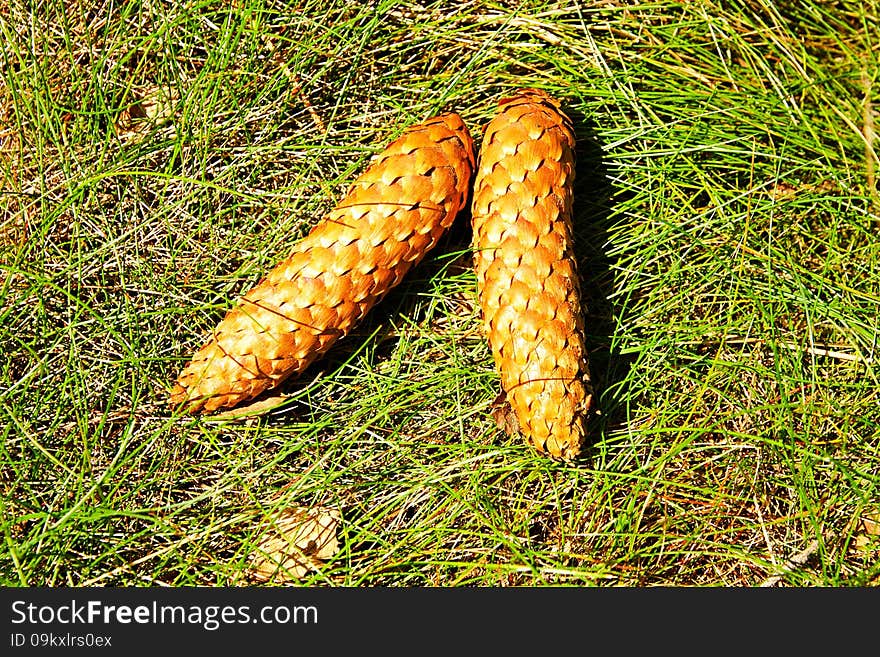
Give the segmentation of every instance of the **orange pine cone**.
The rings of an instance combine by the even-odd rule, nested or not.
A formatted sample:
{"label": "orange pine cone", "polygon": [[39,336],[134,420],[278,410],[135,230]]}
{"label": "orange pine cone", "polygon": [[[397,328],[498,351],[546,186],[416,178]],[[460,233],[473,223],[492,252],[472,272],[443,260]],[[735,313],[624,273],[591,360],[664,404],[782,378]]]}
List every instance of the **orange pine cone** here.
{"label": "orange pine cone", "polygon": [[474,165],[473,142],[460,116],[450,112],[409,128],[374,159],[336,208],[294,247],[293,253],[242,298],[217,326],[210,341],[201,348],[181,373],[171,393],[171,404],[185,404],[189,412],[208,411],[233,406],[281,383],[292,374],[299,373],[356,324],[433,247],[466,202]]}
{"label": "orange pine cone", "polygon": [[578,456],[585,438],[584,420],[592,400],[576,263],[573,253],[571,213],[575,142],[570,119],[560,111],[558,102],[540,90],[523,89],[513,97],[501,100],[499,112],[486,127],[474,186],[472,214],[476,273],[485,329],[506,396],[523,437],[540,451],[566,460]]}

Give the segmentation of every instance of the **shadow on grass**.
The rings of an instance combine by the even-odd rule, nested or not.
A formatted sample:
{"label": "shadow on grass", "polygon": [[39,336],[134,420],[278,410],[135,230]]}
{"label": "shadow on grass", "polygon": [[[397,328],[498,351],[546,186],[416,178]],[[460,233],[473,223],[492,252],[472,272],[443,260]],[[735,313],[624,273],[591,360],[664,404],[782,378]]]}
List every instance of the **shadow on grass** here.
{"label": "shadow on grass", "polygon": [[574,185],[573,222],[576,255],[580,275],[587,347],[589,351],[590,369],[594,392],[594,410],[588,423],[588,438],[581,461],[589,459],[591,448],[613,428],[625,421],[628,373],[636,357],[620,353],[613,338],[617,319],[621,309],[612,297],[614,290],[614,274],[611,259],[608,255],[610,226],[616,219],[613,212],[615,200],[619,195],[609,179],[606,161],[594,127],[583,113],[568,107],[564,110],[572,120],[576,135],[576,173]]}

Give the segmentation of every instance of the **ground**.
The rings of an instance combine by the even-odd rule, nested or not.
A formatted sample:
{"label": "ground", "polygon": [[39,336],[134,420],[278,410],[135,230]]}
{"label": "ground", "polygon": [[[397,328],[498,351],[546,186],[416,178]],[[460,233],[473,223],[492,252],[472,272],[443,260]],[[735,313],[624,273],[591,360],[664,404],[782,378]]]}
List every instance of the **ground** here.
{"label": "ground", "polygon": [[[268,520],[294,509],[333,511],[338,545],[298,574],[310,586],[770,585],[821,586],[876,585],[880,579],[880,404],[877,391],[880,300],[880,197],[877,190],[880,33],[878,2],[396,2],[367,3],[259,0],[98,2],[9,0],[1,5],[0,176],[0,412],[3,551],[0,574],[5,585],[232,585],[254,580],[254,556]],[[570,465],[549,461],[497,427],[491,414],[499,383],[479,321],[466,212],[426,260],[323,359],[281,388],[283,403],[250,419],[212,419],[173,413],[166,399],[175,375],[228,309],[330,209],[374,153],[406,127],[446,109],[461,113],[477,142],[499,99],[526,85],[555,95],[572,118],[579,138],[574,218],[596,404],[583,457]]]}

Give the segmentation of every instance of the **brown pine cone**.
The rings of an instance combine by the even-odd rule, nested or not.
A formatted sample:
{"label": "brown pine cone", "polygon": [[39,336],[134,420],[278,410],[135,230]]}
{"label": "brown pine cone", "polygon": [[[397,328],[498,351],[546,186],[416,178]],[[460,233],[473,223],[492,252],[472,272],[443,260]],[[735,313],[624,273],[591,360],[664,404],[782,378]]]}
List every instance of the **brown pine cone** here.
{"label": "brown pine cone", "polygon": [[584,420],[592,401],[577,270],[573,250],[571,214],[575,140],[570,119],[560,111],[559,103],[541,90],[522,89],[512,98],[501,99],[499,112],[485,128],[474,187],[472,212],[475,264],[484,325],[506,396],[523,437],[540,451],[567,460],[578,456],[585,438]]}
{"label": "brown pine cone", "polygon": [[195,355],[179,376],[169,398],[174,406],[184,404],[189,412],[208,411],[233,406],[281,383],[292,374],[299,373],[356,324],[430,250],[465,205],[474,165],[473,142],[460,116],[450,112],[409,128],[372,161],[334,210],[294,247],[293,253],[242,298],[217,326],[211,339]]}

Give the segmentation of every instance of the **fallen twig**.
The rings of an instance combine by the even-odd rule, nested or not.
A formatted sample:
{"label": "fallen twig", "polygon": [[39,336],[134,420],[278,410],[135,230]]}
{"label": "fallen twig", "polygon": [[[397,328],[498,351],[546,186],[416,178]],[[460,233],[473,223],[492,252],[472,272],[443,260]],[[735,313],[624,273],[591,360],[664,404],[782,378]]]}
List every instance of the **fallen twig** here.
{"label": "fallen twig", "polygon": [[771,587],[776,585],[782,578],[784,574],[791,572],[805,564],[808,560],[818,549],[818,541],[814,540],[802,551],[790,557],[780,570],[779,573],[768,578],[758,586],[763,587]]}

